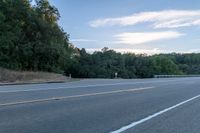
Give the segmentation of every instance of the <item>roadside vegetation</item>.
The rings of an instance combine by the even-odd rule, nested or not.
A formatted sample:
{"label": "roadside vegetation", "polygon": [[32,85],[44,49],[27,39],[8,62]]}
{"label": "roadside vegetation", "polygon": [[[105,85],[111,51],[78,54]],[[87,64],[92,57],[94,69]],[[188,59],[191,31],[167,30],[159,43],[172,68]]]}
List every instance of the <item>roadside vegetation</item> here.
{"label": "roadside vegetation", "polygon": [[117,72],[119,77],[124,78],[150,78],[156,75],[188,75],[193,74],[191,75],[196,75],[200,74],[200,54],[193,54],[195,53],[187,54],[178,54],[174,53],[170,54],[162,54],[149,56],[144,54],[138,54],[129,53],[121,54],[107,48],[103,48],[102,51],[95,52],[92,54],[87,53],[84,49],[79,50],[80,56],[76,56],[74,63],[64,72],[70,72],[74,77],[101,78],[113,78],[115,77],[114,73]]}
{"label": "roadside vegetation", "polygon": [[46,72],[33,72],[23,71],[19,71],[9,70],[4,68],[0,68],[0,84],[3,83],[34,83],[52,82],[66,82],[71,80],[65,76],[61,75],[63,74],[58,74]]}
{"label": "roadside vegetation", "polygon": [[[50,5],[47,0],[36,0],[36,5],[31,5],[29,0],[0,0],[0,67],[11,69],[17,71],[31,71],[38,72],[36,71],[54,72],[67,75],[71,74],[74,78],[114,78],[116,72],[118,73],[118,77],[125,78],[150,78],[154,75],[165,74],[200,74],[200,54],[178,54],[174,53],[170,54],[163,54],[148,56],[144,54],[137,55],[132,53],[127,53],[121,54],[105,47],[101,51],[97,51],[93,53],[87,53],[85,49],[81,49],[74,47],[75,46],[69,42],[69,34],[64,31],[58,24],[58,21],[60,17],[59,12],[56,7]],[[5,76],[1,73],[1,79]],[[10,76],[11,80],[12,76]]]}

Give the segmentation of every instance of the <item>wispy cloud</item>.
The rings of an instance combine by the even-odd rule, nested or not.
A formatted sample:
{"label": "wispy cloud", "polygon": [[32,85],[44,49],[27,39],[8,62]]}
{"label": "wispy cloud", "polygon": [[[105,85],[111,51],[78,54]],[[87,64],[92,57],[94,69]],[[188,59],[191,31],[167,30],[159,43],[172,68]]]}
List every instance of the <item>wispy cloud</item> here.
{"label": "wispy cloud", "polygon": [[[163,52],[161,50],[157,48],[149,49],[138,49],[124,48],[114,48],[113,50],[117,51],[115,52],[125,53],[129,53],[142,54],[146,54],[150,55],[159,53]],[[92,53],[96,51],[101,51],[101,49],[87,48],[87,50],[86,48],[87,52]]]}
{"label": "wispy cloud", "polygon": [[189,26],[200,26],[200,10],[162,10],[164,11],[145,12],[136,13],[132,15],[128,16],[124,16],[115,18],[106,18],[94,20],[90,22],[90,26],[92,27],[111,26],[115,25],[126,26],[140,24],[138,23],[151,22],[154,29],[155,28],[175,28]]}
{"label": "wispy cloud", "polygon": [[98,40],[86,39],[72,39],[69,41],[74,42],[96,42]]}
{"label": "wispy cloud", "polygon": [[[124,53],[128,53],[143,54],[152,55],[156,54],[165,53],[175,53],[173,52],[180,53],[199,53],[200,51],[200,49],[196,49],[182,50],[175,50],[177,51],[171,50],[166,50],[157,48],[147,49],[137,49],[133,48],[135,49],[127,48],[114,48],[112,49],[116,51],[117,52]],[[86,48],[87,52],[92,53],[96,51],[101,51],[101,49],[87,48],[87,50]]]}
{"label": "wispy cloud", "polygon": [[192,49],[188,50],[188,53],[200,53],[200,49],[198,48],[196,49]]}
{"label": "wispy cloud", "polygon": [[179,37],[184,35],[184,34],[174,31],[164,31],[162,32],[133,32],[135,33],[129,32],[123,33],[113,36],[116,38],[114,42],[114,43],[129,44],[135,45],[136,44],[141,44],[150,42],[155,41],[170,39],[178,38]]}

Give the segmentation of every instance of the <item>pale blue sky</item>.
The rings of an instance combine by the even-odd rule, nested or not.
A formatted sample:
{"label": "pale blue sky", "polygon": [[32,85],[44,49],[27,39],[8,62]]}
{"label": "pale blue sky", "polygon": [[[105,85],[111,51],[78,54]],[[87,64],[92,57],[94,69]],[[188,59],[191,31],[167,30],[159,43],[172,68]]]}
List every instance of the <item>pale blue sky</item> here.
{"label": "pale blue sky", "polygon": [[70,34],[70,41],[76,46],[80,48],[85,48],[91,51],[105,47],[105,46],[119,51],[127,51],[147,53],[172,52],[200,52],[200,1],[198,0],[49,0],[51,4],[55,5],[59,10],[61,17],[59,23],[66,32]]}

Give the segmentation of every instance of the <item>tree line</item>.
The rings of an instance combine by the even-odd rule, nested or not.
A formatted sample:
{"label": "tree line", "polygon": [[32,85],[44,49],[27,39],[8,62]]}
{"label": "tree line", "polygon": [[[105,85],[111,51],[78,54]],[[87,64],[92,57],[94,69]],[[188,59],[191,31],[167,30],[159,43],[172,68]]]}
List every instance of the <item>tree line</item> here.
{"label": "tree line", "polygon": [[101,51],[97,51],[91,54],[86,52],[86,50],[84,49],[79,50],[80,55],[76,57],[73,64],[65,71],[67,74],[71,73],[74,77],[89,78],[114,78],[117,71],[118,77],[125,78],[151,78],[155,75],[175,75],[200,74],[200,54],[193,54],[195,53],[187,54],[178,54],[174,53],[168,54],[163,54],[153,55],[149,56],[145,54],[122,53],[118,53],[113,50],[104,47]]}
{"label": "tree line", "polygon": [[0,0],[0,67],[10,68],[15,70],[44,71],[62,73],[66,75],[70,74],[74,77],[79,78],[114,78],[116,73],[118,73],[118,77],[125,78],[150,78],[154,75],[165,74],[200,74],[200,54],[178,54],[174,53],[168,54],[161,54],[149,56],[142,54],[126,53],[122,54],[105,47],[101,51],[97,51],[93,53],[87,53],[85,49],[80,49],[73,46],[69,41],[69,35],[57,24],[60,17],[59,12],[56,7],[49,4],[48,0],[35,0],[36,3],[33,7],[30,0]]}

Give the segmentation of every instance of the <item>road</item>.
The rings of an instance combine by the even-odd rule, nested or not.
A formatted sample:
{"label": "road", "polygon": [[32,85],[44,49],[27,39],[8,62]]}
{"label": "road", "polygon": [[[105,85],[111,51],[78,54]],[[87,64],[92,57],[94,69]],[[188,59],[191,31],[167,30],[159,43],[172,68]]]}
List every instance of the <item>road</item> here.
{"label": "road", "polygon": [[190,77],[192,78],[179,78],[157,79],[129,79],[125,80],[121,79],[89,79],[68,83],[37,84],[25,85],[0,86],[0,133],[123,133],[199,133],[200,129],[200,78]]}

